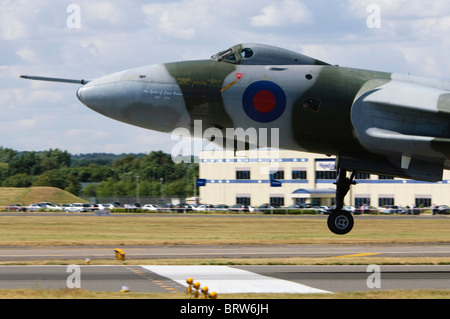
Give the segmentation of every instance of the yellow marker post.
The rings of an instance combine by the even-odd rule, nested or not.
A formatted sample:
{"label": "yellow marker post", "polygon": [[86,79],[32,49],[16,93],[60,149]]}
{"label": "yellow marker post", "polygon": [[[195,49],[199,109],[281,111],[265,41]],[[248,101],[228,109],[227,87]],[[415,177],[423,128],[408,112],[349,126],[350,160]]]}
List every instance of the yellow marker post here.
{"label": "yellow marker post", "polygon": [[125,261],[125,253],[122,249],[118,248],[117,248],[113,251],[115,251],[116,260],[120,260]]}
{"label": "yellow marker post", "polygon": [[208,295],[208,287],[206,286],[201,289],[202,295],[203,293],[202,299],[207,299]]}
{"label": "yellow marker post", "polygon": [[217,293],[213,291],[213,293],[212,291],[209,295],[210,299],[217,299]]}
{"label": "yellow marker post", "polygon": [[197,299],[198,299],[199,296],[200,282],[195,282],[193,286],[195,290],[194,294],[194,298]]}
{"label": "yellow marker post", "polygon": [[189,296],[192,292],[193,280],[193,278],[188,278],[186,281],[188,285],[187,289],[186,290],[186,291]]}

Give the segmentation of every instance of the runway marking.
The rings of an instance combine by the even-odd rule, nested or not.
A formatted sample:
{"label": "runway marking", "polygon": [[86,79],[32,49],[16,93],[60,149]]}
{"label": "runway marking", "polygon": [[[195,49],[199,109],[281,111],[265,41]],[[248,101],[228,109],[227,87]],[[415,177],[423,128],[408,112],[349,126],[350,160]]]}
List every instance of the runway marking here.
{"label": "runway marking", "polygon": [[161,276],[168,278],[183,286],[187,287],[186,279],[192,277],[195,282],[200,282],[202,287],[207,286],[210,291],[215,291],[220,294],[223,293],[331,293],[328,291],[318,289],[290,281],[261,275],[251,272],[226,266],[175,266],[143,265],[142,267]]}
{"label": "runway marking", "polygon": [[179,289],[170,285],[173,283],[166,281],[164,281],[156,279],[152,279],[150,275],[149,277],[147,272],[147,274],[143,271],[142,270],[130,267],[125,267],[128,269],[132,271],[138,275],[149,280],[154,282],[157,285],[167,291],[171,293],[173,293],[179,291]]}
{"label": "runway marking", "polygon": [[358,253],[360,254],[355,254],[345,255],[337,256],[327,257],[330,258],[346,258],[357,257],[361,257],[377,255],[382,254],[380,253]]}

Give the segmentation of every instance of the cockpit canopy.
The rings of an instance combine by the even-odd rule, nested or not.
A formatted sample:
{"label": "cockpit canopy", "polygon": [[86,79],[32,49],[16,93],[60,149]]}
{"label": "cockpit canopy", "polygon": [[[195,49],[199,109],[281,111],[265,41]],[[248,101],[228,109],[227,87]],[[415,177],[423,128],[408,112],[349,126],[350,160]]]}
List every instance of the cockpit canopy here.
{"label": "cockpit canopy", "polygon": [[220,52],[212,56],[211,59],[219,62],[223,62],[246,65],[329,65],[329,64],[295,52],[272,46],[260,44],[239,44],[226,50]]}

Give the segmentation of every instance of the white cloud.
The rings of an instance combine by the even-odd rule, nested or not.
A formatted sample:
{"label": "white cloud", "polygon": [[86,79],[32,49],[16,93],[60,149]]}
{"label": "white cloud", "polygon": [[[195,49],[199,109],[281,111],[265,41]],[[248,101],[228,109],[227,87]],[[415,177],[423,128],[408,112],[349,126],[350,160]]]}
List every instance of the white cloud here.
{"label": "white cloud", "polygon": [[36,57],[34,51],[30,49],[26,48],[22,48],[17,51],[16,52],[17,55],[27,62],[34,62],[36,61]]}
{"label": "white cloud", "polygon": [[[450,51],[450,0],[426,0],[342,0],[338,1],[320,0],[311,1],[291,0],[229,0],[225,2],[206,0],[173,0],[169,2],[136,0],[124,1],[97,1],[79,0],[72,2],[41,0],[32,1],[20,0],[12,1],[0,0],[0,92],[0,145],[20,150],[40,150],[50,147],[81,153],[100,151],[125,152],[147,152],[161,149],[169,153],[173,143],[169,135],[135,127],[104,117],[85,107],[75,97],[77,85],[22,80],[17,77],[21,74],[90,79],[98,76],[142,65],[182,60],[207,59],[214,53],[238,43],[257,42],[279,46],[306,54],[334,64],[384,71],[391,71],[449,79],[450,63],[447,56]],[[366,27],[367,5],[378,2],[381,10],[382,29],[370,29]],[[78,4],[81,10],[81,29],[69,29],[65,21],[70,14],[65,11],[70,2]],[[54,117],[50,120],[40,117],[43,113]]]}
{"label": "white cloud", "polygon": [[348,0],[349,5],[348,6],[349,12],[358,17],[367,17],[367,7],[372,4],[376,4],[380,7],[382,16],[383,18],[392,19],[419,19],[431,17],[441,17],[450,14],[450,2],[446,0],[435,0],[431,1],[419,0],[398,0],[394,1],[390,0]]}
{"label": "white cloud", "polygon": [[154,26],[156,24],[157,29],[165,35],[175,38],[188,39],[192,39],[196,34],[199,29],[209,26],[214,22],[215,11],[215,7],[217,7],[217,2],[213,2],[204,0],[191,0],[189,1],[183,1],[175,3],[161,3],[144,5],[142,8],[143,12],[147,15],[147,22],[150,26]]}
{"label": "white cloud", "polygon": [[107,138],[111,135],[106,131],[101,129],[89,129],[77,128],[73,128],[66,131],[65,131],[63,135],[67,138],[72,138],[80,140],[102,140]]}
{"label": "white cloud", "polygon": [[257,16],[251,18],[251,25],[258,27],[285,26],[290,24],[312,23],[312,14],[305,5],[298,1],[294,0],[284,0],[281,2],[276,2],[265,7],[261,9],[261,15]]}

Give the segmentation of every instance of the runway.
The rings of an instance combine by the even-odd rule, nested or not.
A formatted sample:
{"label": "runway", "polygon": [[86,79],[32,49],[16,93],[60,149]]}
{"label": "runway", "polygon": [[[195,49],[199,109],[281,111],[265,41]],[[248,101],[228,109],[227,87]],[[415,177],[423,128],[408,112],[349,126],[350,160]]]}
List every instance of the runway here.
{"label": "runway", "polygon": [[[153,292],[176,293],[184,292],[186,288],[185,280],[191,276],[203,286],[208,286],[210,291],[214,291],[226,298],[227,293],[249,292],[260,293],[270,292],[277,293],[331,293],[335,292],[404,289],[450,289],[450,265],[434,266],[381,266],[378,275],[379,287],[373,287],[371,283],[374,272],[366,266],[217,266],[154,266],[150,265],[132,266],[106,266],[84,265],[79,267],[78,275],[81,288],[86,290],[119,292],[124,286],[129,287],[131,292]],[[43,289],[58,289],[67,288],[74,273],[68,266],[0,266],[0,289],[36,288]]]}
{"label": "runway", "polygon": [[405,257],[450,257],[450,244],[444,243],[442,244],[383,244],[361,245],[273,245],[153,245],[131,246],[53,246],[31,247],[27,246],[17,247],[0,247],[0,261],[47,260],[77,260],[84,261],[86,257],[92,260],[99,259],[115,259],[114,248],[120,248],[125,251],[127,259],[136,261],[140,259],[189,258],[282,258],[300,257],[321,258],[339,258],[349,256]]}
{"label": "runway", "polygon": [[[118,292],[125,285],[135,292],[163,292],[167,293],[184,292],[186,288],[186,279],[191,277],[221,294],[241,292],[270,293],[329,293],[347,291],[365,291],[373,289],[450,289],[450,265],[432,266],[382,266],[376,271],[365,266],[284,266],[280,265],[260,266],[157,266],[151,264],[151,259],[180,258],[190,259],[237,258],[282,258],[299,257],[322,258],[327,261],[350,257],[367,257],[369,262],[371,257],[450,257],[450,244],[375,244],[371,245],[225,245],[125,246],[118,247],[108,246],[0,247],[0,260],[5,262],[39,260],[68,260],[82,266],[77,266],[81,288],[94,291],[107,291]],[[67,279],[73,274],[66,264],[61,266],[0,266],[0,289],[29,288],[47,288],[52,289],[67,288]],[[126,260],[134,265],[122,265],[106,266],[95,262],[115,258],[114,248],[122,248],[126,254]],[[380,284],[379,288],[370,287],[369,279],[376,276]],[[92,261],[92,265],[83,265],[86,257]]]}

